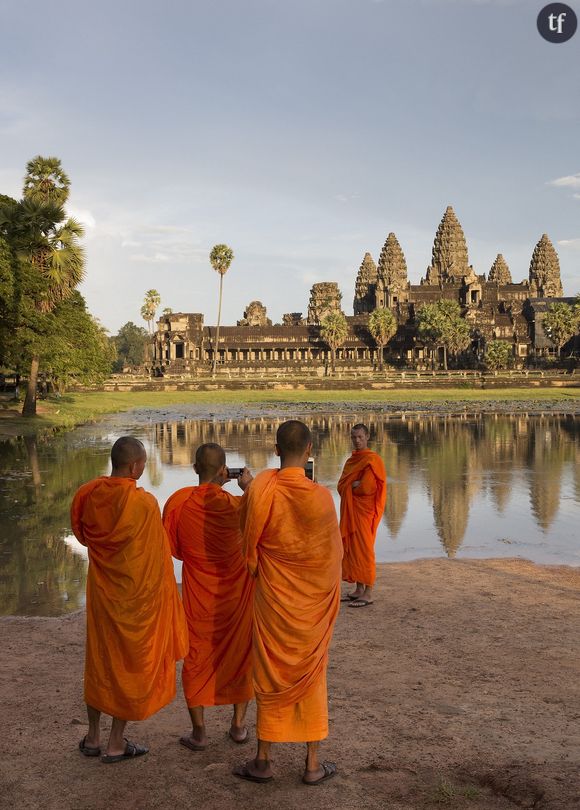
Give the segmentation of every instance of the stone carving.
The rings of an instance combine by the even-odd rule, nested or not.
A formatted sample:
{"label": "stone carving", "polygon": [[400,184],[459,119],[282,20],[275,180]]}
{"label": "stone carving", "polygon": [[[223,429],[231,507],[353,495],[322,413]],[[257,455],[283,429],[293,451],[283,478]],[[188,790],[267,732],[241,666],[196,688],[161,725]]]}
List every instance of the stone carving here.
{"label": "stone carving", "polygon": [[355,315],[363,314],[372,312],[375,307],[375,299],[377,279],[378,278],[377,267],[370,253],[366,252],[357,275],[355,286],[355,294],[353,306]]}
{"label": "stone carving", "polygon": [[508,266],[502,254],[498,254],[489,272],[488,281],[500,285],[512,284],[512,277]]}
{"label": "stone carving", "polygon": [[307,320],[308,324],[320,324],[321,320],[328,314],[341,311],[341,302],[342,296],[337,282],[323,282],[314,284],[311,289]]}
{"label": "stone carving", "polygon": [[272,321],[267,316],[267,311],[265,306],[259,301],[252,301],[245,309],[242,320],[237,322],[237,326],[263,327],[272,326]]}
{"label": "stone carving", "polygon": [[431,266],[427,270],[426,283],[432,285],[449,282],[460,282],[463,278],[473,274],[473,269],[469,269],[467,247],[464,233],[452,207],[448,206],[438,227],[433,245]]}
{"label": "stone carving", "polygon": [[304,319],[301,312],[283,313],[282,320],[282,325],[287,326],[301,326],[305,324],[305,320]]}
{"label": "stone carving", "polygon": [[533,296],[542,297],[561,297],[563,293],[558,256],[547,234],[543,234],[541,238],[534,248],[529,270],[530,291]]}
{"label": "stone carving", "polygon": [[381,252],[378,267],[378,272],[379,280],[383,282],[386,289],[393,291],[395,290],[400,291],[406,287],[408,282],[406,261],[402,250],[395,234],[391,232],[388,236]]}

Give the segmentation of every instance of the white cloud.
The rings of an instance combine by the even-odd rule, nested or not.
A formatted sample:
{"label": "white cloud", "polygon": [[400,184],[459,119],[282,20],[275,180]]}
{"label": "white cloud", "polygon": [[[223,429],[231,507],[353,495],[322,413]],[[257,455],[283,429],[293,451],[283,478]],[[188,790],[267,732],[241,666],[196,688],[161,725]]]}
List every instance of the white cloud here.
{"label": "white cloud", "polygon": [[575,193],[574,195],[573,193],[573,198],[576,199],[580,199],[580,193]]}
{"label": "white cloud", "polygon": [[68,215],[81,223],[85,227],[86,235],[89,234],[86,232],[93,231],[96,227],[96,219],[90,210],[72,207],[68,207]]}
{"label": "white cloud", "polygon": [[571,248],[575,250],[580,250],[580,238],[576,238],[572,239],[564,240],[560,240],[556,243],[560,246],[563,247]]}
{"label": "white cloud", "polygon": [[565,187],[580,188],[580,173],[572,175],[564,176],[548,182],[547,184],[552,186],[559,187]]}
{"label": "white cloud", "polygon": [[171,257],[169,255],[162,253],[158,252],[153,254],[133,254],[129,256],[131,262],[148,263],[157,264],[164,263],[168,263],[171,261]]}

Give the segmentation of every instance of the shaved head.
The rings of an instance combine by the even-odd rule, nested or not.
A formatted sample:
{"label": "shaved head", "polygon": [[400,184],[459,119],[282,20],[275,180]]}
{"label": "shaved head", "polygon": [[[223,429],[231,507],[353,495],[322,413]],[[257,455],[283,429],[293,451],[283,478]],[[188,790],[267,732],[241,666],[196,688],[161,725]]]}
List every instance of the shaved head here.
{"label": "shaved head", "polygon": [[312,436],[310,430],[303,422],[296,420],[290,420],[283,423],[278,429],[276,435],[276,442],[282,459],[288,456],[292,457],[302,455],[312,442]]}
{"label": "shaved head", "polygon": [[355,431],[362,430],[368,438],[370,434],[369,430],[367,426],[361,423],[358,423],[352,427],[351,431]]}
{"label": "shaved head", "polygon": [[218,443],[205,443],[198,447],[195,456],[195,465],[196,471],[201,478],[213,478],[226,463],[225,451]]}
{"label": "shaved head", "polygon": [[131,436],[123,436],[116,441],[113,446],[111,452],[111,459],[113,471],[117,471],[131,466],[142,459],[146,458],[146,451],[142,442]]}

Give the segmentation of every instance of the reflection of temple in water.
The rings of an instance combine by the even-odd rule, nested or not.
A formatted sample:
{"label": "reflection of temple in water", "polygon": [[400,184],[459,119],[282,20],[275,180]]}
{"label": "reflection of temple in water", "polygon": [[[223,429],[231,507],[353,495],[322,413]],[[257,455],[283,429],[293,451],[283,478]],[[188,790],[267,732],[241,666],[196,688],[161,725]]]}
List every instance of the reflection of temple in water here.
{"label": "reflection of temple in water", "polygon": [[[434,525],[442,545],[449,557],[455,556],[463,541],[468,527],[470,509],[478,495],[488,493],[500,513],[507,508],[515,477],[527,470],[532,511],[539,526],[547,531],[558,510],[563,464],[578,461],[579,448],[575,441],[579,421],[557,416],[530,419],[527,413],[514,418],[500,415],[469,414],[450,416],[415,414],[396,419],[379,413],[362,413],[318,414],[305,418],[313,432],[317,479],[332,489],[336,486],[344,461],[351,451],[350,427],[358,421],[367,424],[371,431],[371,446],[385,460],[389,481],[387,499],[383,520],[393,539],[400,532],[409,506],[409,483],[412,478],[423,480],[432,504]],[[198,444],[210,441],[217,442],[241,459],[254,473],[272,464],[276,430],[286,417],[273,418],[186,421],[155,424],[153,438],[162,464],[190,466]],[[576,464],[575,475],[577,496],[580,500],[580,474]]]}

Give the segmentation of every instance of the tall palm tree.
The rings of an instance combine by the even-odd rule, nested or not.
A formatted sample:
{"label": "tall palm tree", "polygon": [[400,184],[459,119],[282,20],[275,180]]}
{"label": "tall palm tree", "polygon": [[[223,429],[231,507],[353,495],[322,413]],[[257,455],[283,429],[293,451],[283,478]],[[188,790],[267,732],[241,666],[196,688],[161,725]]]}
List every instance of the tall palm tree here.
{"label": "tall palm tree", "polygon": [[157,309],[161,302],[161,297],[157,290],[151,289],[146,291],[143,305],[141,308],[141,314],[148,325],[148,330],[152,335],[154,332],[154,322]]}
{"label": "tall palm tree", "polygon": [[383,370],[384,359],[383,355],[384,347],[395,334],[397,330],[397,321],[390,309],[376,309],[370,314],[368,324],[370,333],[378,347],[379,363],[379,370]]}
{"label": "tall palm tree", "polygon": [[[36,302],[36,309],[43,314],[51,313],[58,303],[70,296],[82,280],[84,273],[84,254],[80,241],[84,232],[80,223],[66,216],[64,205],[68,198],[70,182],[58,159],[38,156],[27,163],[27,173],[24,179],[23,196],[14,217],[13,234],[19,258],[28,272],[37,277],[39,293]],[[38,349],[32,352],[31,366],[22,414],[33,417],[36,413],[36,386],[40,359]]]}
{"label": "tall palm tree", "polygon": [[320,333],[322,339],[329,345],[331,352],[331,366],[333,375],[335,371],[336,350],[345,342],[348,335],[348,327],[346,319],[342,312],[334,312],[327,315],[322,319]]}
{"label": "tall palm tree", "polygon": [[24,179],[23,198],[41,204],[52,203],[58,206],[62,206],[67,202],[70,185],[69,178],[62,168],[59,159],[54,157],[45,158],[37,156],[28,162],[26,169],[27,173]]}
{"label": "tall palm tree", "polygon": [[230,266],[234,258],[233,250],[225,244],[219,244],[214,246],[210,254],[210,262],[213,268],[219,275],[219,287],[218,316],[217,320],[215,345],[213,355],[212,374],[212,378],[215,378],[217,361],[219,346],[219,338],[223,285],[223,278]]}

